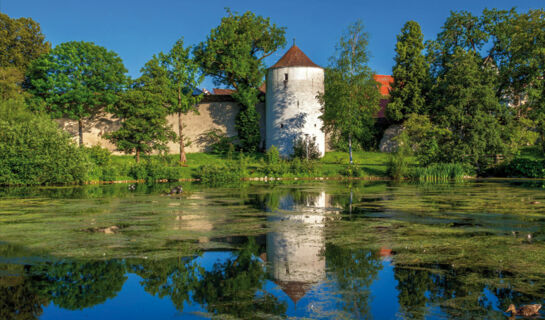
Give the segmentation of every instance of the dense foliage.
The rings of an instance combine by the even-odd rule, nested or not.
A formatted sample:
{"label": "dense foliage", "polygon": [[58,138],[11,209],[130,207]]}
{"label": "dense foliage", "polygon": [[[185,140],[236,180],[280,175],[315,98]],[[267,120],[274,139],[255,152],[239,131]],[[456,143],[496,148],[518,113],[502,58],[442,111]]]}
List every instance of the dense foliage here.
{"label": "dense foliage", "polygon": [[102,109],[113,105],[118,99],[118,93],[125,87],[126,79],[125,73],[127,72],[120,57],[114,52],[90,42],[76,41],[61,43],[47,54],[40,57],[32,62],[27,73],[29,92],[33,94],[33,100],[36,105],[44,109],[54,117],[66,117],[78,121],[79,133],[79,144],[83,145],[83,121]]}
{"label": "dense foliage", "polygon": [[[542,9],[519,13],[514,10],[495,10],[484,10],[480,17],[464,11],[451,13],[436,39],[426,44],[427,57],[430,64],[429,80],[424,80],[427,76],[426,63],[422,58],[422,38],[419,30],[414,23],[408,23],[398,38],[396,64],[393,70],[395,79],[391,94],[394,101],[388,106],[387,113],[391,121],[404,120],[405,133],[402,140],[412,148],[421,165],[456,162],[470,165],[481,172],[498,165],[501,160],[508,161],[514,157],[522,147],[545,141],[544,128],[543,90],[545,34],[545,13]],[[405,66],[403,58],[409,58],[408,51],[416,62]],[[403,86],[410,85],[410,90],[404,91]],[[408,43],[414,44],[408,49]]]}
{"label": "dense foliage", "polygon": [[47,116],[30,112],[21,101],[0,101],[0,184],[34,184],[38,185],[45,184],[76,183],[85,181],[89,163],[85,155],[72,141],[69,135],[58,128],[58,125]]}
{"label": "dense foliage", "polygon": [[168,124],[166,117],[169,111],[165,107],[168,96],[163,94],[161,90],[167,80],[165,69],[161,67],[158,59],[155,57],[146,63],[145,67],[141,70],[143,74],[140,78],[133,82],[129,89],[121,94],[120,100],[111,110],[114,114],[122,120],[122,125],[118,130],[107,135],[106,137],[116,144],[117,149],[128,154],[135,153],[136,162],[139,162],[141,153],[148,154],[154,151],[168,151],[167,143],[174,140],[176,135]]}
{"label": "dense foliage", "polygon": [[223,18],[219,26],[211,30],[206,40],[200,43],[194,50],[195,57],[205,74],[212,77],[216,84],[231,87],[237,91],[232,96],[243,106],[237,120],[237,129],[242,148],[246,151],[256,151],[260,140],[259,124],[259,116],[255,109],[256,104],[260,101],[260,88],[263,83],[266,71],[264,59],[286,44],[285,36],[285,28],[279,27],[271,23],[269,18],[265,18],[248,11],[243,14],[234,13],[227,9],[227,16]]}
{"label": "dense foliage", "polygon": [[501,168],[504,171],[499,173],[509,177],[517,177],[540,178],[545,178],[545,160],[537,160],[521,158],[516,158]]}
{"label": "dense foliage", "polygon": [[27,68],[31,61],[48,52],[50,48],[50,44],[46,41],[39,24],[30,18],[23,18],[13,19],[0,12],[0,99],[13,99],[21,97],[23,94],[22,86]]}

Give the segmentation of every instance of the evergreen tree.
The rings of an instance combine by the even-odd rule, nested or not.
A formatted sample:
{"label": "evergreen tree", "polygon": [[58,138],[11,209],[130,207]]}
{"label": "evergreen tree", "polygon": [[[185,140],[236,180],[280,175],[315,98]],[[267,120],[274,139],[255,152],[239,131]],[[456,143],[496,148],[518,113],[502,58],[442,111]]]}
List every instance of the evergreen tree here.
{"label": "evergreen tree", "polygon": [[394,83],[390,92],[390,98],[391,102],[387,105],[386,114],[387,118],[393,122],[398,122],[404,120],[412,113],[422,114],[425,113],[425,89],[429,81],[429,66],[423,53],[424,48],[423,37],[420,26],[416,21],[408,21],[403,27],[400,34],[397,37],[395,64],[393,70]]}
{"label": "evergreen tree", "polygon": [[478,168],[484,168],[494,160],[493,156],[497,154],[509,155],[513,152],[509,148],[509,124],[512,118],[507,107],[501,104],[495,93],[496,83],[493,75],[495,68],[483,68],[480,59],[476,54],[457,48],[446,64],[433,91],[433,102],[432,113],[435,124],[450,131],[449,139],[441,145],[440,162],[460,162],[474,165]]}

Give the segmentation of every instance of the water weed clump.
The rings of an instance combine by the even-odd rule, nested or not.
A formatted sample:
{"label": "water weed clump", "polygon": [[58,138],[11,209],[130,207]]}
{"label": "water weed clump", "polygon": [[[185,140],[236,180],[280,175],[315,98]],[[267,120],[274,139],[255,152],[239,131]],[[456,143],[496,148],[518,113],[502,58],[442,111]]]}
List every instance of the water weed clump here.
{"label": "water weed clump", "polygon": [[426,167],[421,167],[413,168],[409,173],[409,178],[413,180],[424,182],[437,182],[454,180],[457,181],[461,181],[466,176],[471,175],[471,171],[467,167],[462,164],[458,163],[435,163],[437,164],[432,164]]}

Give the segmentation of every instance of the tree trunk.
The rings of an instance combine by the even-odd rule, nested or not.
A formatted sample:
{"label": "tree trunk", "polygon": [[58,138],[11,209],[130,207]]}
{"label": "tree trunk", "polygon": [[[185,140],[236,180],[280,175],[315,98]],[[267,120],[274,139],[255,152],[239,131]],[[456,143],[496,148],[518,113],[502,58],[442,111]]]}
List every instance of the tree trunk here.
{"label": "tree trunk", "polygon": [[139,163],[140,161],[140,150],[138,149],[136,149],[136,158],[135,156],[136,160],[136,163]]}
{"label": "tree trunk", "polygon": [[83,146],[83,122],[80,118],[78,121],[78,125],[79,141],[79,145],[80,147]]}
{"label": "tree trunk", "polygon": [[186,157],[184,145],[183,128],[182,117],[182,113],[180,112],[178,112],[179,130],[179,142],[180,158],[179,160],[181,165],[185,164],[187,160]]}
{"label": "tree trunk", "polygon": [[350,164],[353,164],[352,147],[352,144],[351,135],[350,133],[348,138],[349,150],[349,156]]}

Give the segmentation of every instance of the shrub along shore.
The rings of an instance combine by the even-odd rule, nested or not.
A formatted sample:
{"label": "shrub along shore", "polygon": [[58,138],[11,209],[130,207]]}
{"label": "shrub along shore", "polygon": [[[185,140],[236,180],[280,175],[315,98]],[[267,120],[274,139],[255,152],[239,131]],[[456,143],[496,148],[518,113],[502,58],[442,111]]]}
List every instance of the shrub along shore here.
{"label": "shrub along shore", "polygon": [[399,153],[393,154],[358,151],[354,152],[352,165],[346,152],[329,152],[321,159],[307,160],[302,153],[290,160],[281,158],[276,148],[271,148],[265,153],[245,153],[233,151],[235,147],[221,148],[215,153],[193,153],[187,155],[187,164],[181,166],[177,155],[143,155],[139,163],[131,155],[117,156],[100,147],[80,147],[75,144],[69,134],[60,130],[55,122],[45,115],[32,113],[17,100],[0,104],[0,185],[49,185],[94,183],[118,181],[142,181],[153,182],[162,181],[199,180],[203,183],[214,185],[228,184],[245,179],[327,179],[407,179],[426,182],[456,180],[477,176],[545,178],[545,158],[537,147],[522,149],[512,160],[503,162],[487,170],[476,171],[473,167],[456,163],[436,163],[425,166],[419,165],[416,157]]}
{"label": "shrub along shore", "polygon": [[[180,166],[176,155],[153,155],[143,157],[137,164],[133,156],[113,155],[105,149],[98,147],[83,147],[72,149],[73,157],[78,163],[58,169],[49,162],[48,166],[51,176],[39,175],[40,169],[35,167],[40,163],[26,163],[35,169],[32,174],[18,175],[4,175],[0,177],[0,185],[39,185],[72,184],[126,183],[145,182],[198,181],[205,184],[219,186],[245,180],[256,181],[287,180],[332,180],[345,179],[384,180],[397,179],[392,156],[386,153],[354,151],[354,164],[349,164],[346,152],[327,152],[323,158],[317,160],[283,159],[270,152],[248,154],[236,152],[231,154],[191,153],[187,155],[187,165]],[[477,176],[476,172],[465,166],[454,163],[435,164],[425,167],[419,166],[414,158],[407,158],[404,164],[402,180],[425,182],[458,181]],[[510,162],[496,168],[494,172],[486,172],[478,176],[492,177],[545,178],[545,159],[534,157],[531,149]],[[74,175],[62,171],[66,169],[78,174]]]}

